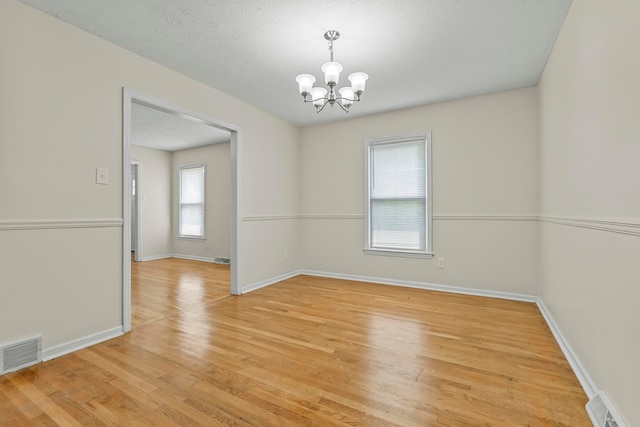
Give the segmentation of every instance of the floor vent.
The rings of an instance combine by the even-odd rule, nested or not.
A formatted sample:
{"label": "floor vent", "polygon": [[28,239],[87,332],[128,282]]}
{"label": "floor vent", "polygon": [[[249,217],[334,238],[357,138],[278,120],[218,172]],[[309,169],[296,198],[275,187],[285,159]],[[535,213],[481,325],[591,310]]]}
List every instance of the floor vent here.
{"label": "floor vent", "polygon": [[621,417],[615,409],[605,393],[602,391],[598,391],[597,395],[595,396],[587,403],[586,408],[588,414],[594,426],[595,427],[626,427],[626,426]]}
{"label": "floor vent", "polygon": [[26,367],[33,365],[42,361],[42,337],[35,338],[16,343],[14,343],[0,347],[0,374],[4,374]]}
{"label": "floor vent", "polygon": [[214,263],[221,264],[230,264],[230,259],[228,258],[223,258],[218,257],[214,258]]}

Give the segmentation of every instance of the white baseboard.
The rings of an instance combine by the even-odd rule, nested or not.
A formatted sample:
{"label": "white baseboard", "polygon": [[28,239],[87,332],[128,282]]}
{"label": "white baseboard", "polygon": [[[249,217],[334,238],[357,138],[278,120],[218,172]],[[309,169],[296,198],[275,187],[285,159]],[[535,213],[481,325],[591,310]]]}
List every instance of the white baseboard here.
{"label": "white baseboard", "polygon": [[139,258],[141,259],[139,260],[143,262],[146,261],[151,261],[156,260],[165,259],[173,257],[174,256],[170,254],[167,254],[163,255],[156,255],[144,257]]}
{"label": "white baseboard", "polygon": [[489,290],[444,285],[422,282],[409,281],[386,278],[364,276],[347,274],[333,273],[310,270],[300,270],[300,274],[323,277],[372,283],[431,290],[469,295],[488,297],[529,302],[537,302],[537,297],[531,295]]}
{"label": "white baseboard", "polygon": [[215,262],[215,258],[206,257],[202,257],[190,255],[180,254],[172,254],[170,257],[182,259],[198,261],[214,263]]}
{"label": "white baseboard", "polygon": [[590,375],[585,367],[582,363],[555,321],[555,320],[541,298],[538,297],[536,303],[546,322],[576,376],[589,399],[593,398],[597,394],[598,386]]}
{"label": "white baseboard", "polygon": [[42,350],[42,357],[43,361],[47,361],[88,347],[119,336],[123,335],[122,325],[114,328],[94,334],[75,340],[49,348]]}
{"label": "white baseboard", "polygon": [[295,270],[278,276],[273,277],[257,282],[243,286],[240,291],[241,295],[254,291],[258,289],[263,288],[276,283],[302,274],[299,270]]}

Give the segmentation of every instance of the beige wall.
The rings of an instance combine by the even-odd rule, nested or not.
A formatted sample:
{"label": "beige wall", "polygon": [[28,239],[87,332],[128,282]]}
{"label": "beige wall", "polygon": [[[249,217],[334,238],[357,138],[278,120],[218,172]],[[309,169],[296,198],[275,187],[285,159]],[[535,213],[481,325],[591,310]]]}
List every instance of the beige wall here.
{"label": "beige wall", "polygon": [[[231,178],[230,143],[226,142],[172,153],[172,168],[174,203],[172,203],[173,221],[172,242],[173,254],[210,260],[216,257],[230,258],[231,224]],[[177,237],[178,231],[178,203],[179,186],[178,171],[180,167],[197,163],[205,163],[205,232],[206,240],[181,239]]]}
{"label": "beige wall", "polygon": [[[301,203],[304,257],[303,268],[318,271],[457,286],[534,295],[537,291],[537,184],[537,92],[535,87],[443,103],[302,129],[301,175],[302,191]],[[432,130],[434,236],[433,247],[435,255],[433,260],[364,255],[364,140],[371,137],[388,136]],[[445,269],[436,269],[436,258],[445,258]]]}
{"label": "beige wall", "polygon": [[640,311],[637,306],[640,299],[640,148],[638,127],[640,107],[640,56],[637,49],[640,36],[640,3],[632,1],[596,1],[574,0],[540,83],[541,131],[541,244],[541,296],[574,349],[599,387],[607,392],[629,425],[640,425],[640,408],[637,403],[640,392]]}
{"label": "beige wall", "polygon": [[[274,128],[269,122],[255,121],[254,126],[263,126],[267,132],[263,135],[257,133],[253,136],[255,143],[250,148],[245,145],[243,149],[243,211],[241,222],[243,228],[239,244],[243,250],[243,260],[246,266],[243,283],[252,284],[297,270],[300,266],[301,250],[300,242],[299,221],[296,216],[299,210],[301,188],[300,175],[300,128]],[[283,254],[287,251],[286,260]]]}
{"label": "beige wall", "polygon": [[111,329],[122,323],[121,253],[113,249],[121,244],[121,228],[92,226],[79,228],[21,229],[0,231],[0,292],[0,343],[4,344],[43,335],[44,339],[43,345],[46,349]]}
{"label": "beige wall", "polygon": [[140,161],[138,168],[139,215],[140,219],[139,224],[140,246],[137,258],[142,260],[167,257],[172,254],[171,226],[171,216],[172,203],[171,192],[171,164],[172,156],[170,152],[138,146],[131,146],[131,160]]}
{"label": "beige wall", "polygon": [[[0,344],[35,335],[43,335],[43,346],[47,349],[122,325],[122,88],[126,87],[240,127],[240,216],[280,215],[294,213],[299,202],[298,165],[298,128],[225,94],[158,65],[14,0],[5,0],[0,3],[0,49],[2,60],[0,84],[0,254],[11,256],[1,258],[0,285],[1,294],[14,296],[0,301]],[[267,265],[269,258],[262,255],[280,252],[285,244],[294,257],[299,250],[296,224],[284,220],[275,229],[273,221],[256,220],[248,227],[241,221],[240,258],[246,261],[238,270],[240,287],[291,271],[290,260]],[[110,185],[95,185],[96,167],[109,169]],[[35,310],[30,321],[16,321],[16,313],[28,313],[34,307],[48,306],[47,310]]]}

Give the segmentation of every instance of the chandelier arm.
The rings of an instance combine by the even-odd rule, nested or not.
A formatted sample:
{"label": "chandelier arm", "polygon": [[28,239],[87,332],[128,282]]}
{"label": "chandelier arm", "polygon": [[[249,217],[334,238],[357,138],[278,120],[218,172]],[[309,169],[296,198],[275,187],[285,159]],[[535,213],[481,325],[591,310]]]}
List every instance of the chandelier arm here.
{"label": "chandelier arm", "polygon": [[337,102],[336,102],[341,108],[341,109],[347,113],[349,113],[349,111],[340,101],[341,97],[340,99],[336,99]]}
{"label": "chandelier arm", "polygon": [[329,98],[325,96],[325,97],[318,98],[314,99],[309,99],[305,97],[304,100],[305,103],[312,103],[320,100],[324,100],[325,105],[329,100]]}
{"label": "chandelier arm", "polygon": [[353,99],[348,98],[341,96],[340,96],[335,99],[337,100],[343,100],[353,102],[359,102],[361,100],[360,97]]}
{"label": "chandelier arm", "polygon": [[325,100],[323,104],[319,109],[318,107],[316,112],[319,113],[323,110],[328,103],[329,100],[326,98],[320,98],[318,99],[323,99]]}

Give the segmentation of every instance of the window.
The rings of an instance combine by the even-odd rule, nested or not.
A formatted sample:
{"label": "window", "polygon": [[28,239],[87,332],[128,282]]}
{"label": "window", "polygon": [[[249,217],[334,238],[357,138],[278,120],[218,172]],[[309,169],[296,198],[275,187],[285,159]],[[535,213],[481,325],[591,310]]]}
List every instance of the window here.
{"label": "window", "polygon": [[182,166],[179,170],[179,237],[194,238],[199,238],[204,239],[205,219],[205,164],[198,164],[196,165]]}
{"label": "window", "polygon": [[432,258],[431,207],[431,172],[430,159],[431,133],[427,133],[369,139],[365,141],[366,174],[365,253],[402,256],[410,256]]}

